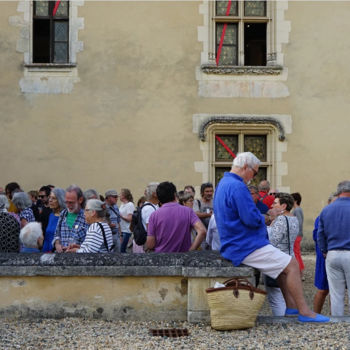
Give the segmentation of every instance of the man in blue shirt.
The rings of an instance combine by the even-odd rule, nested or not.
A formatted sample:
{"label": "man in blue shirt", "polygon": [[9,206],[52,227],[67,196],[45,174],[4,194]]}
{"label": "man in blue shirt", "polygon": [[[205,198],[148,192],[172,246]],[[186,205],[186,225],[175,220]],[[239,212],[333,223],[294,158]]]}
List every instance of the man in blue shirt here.
{"label": "man in blue shirt", "polygon": [[114,247],[114,252],[120,252],[120,248],[121,244],[120,239],[121,234],[120,223],[121,220],[120,217],[119,209],[117,205],[118,195],[117,191],[113,189],[112,189],[105,192],[105,202],[107,206],[107,210],[109,214],[109,218],[111,230],[112,230]]}
{"label": "man in blue shirt", "polygon": [[[343,181],[338,185],[337,192],[339,196],[334,202],[324,208],[320,215],[317,236],[317,242],[319,247],[326,259],[326,269],[329,286],[331,303],[331,310],[332,316],[344,316],[344,301],[346,285],[350,287],[350,237],[349,233],[350,223],[350,181]],[[350,291],[348,287],[349,298],[350,296]]]}
{"label": "man in blue shirt", "polygon": [[214,211],[221,243],[220,253],[225,258],[232,261],[235,266],[243,264],[256,268],[272,278],[277,278],[287,304],[286,315],[296,314],[300,322],[328,322],[329,318],[315,313],[308,308],[304,297],[298,263],[295,259],[272,246],[269,242],[264,218],[257,208],[246,185],[251,181],[258,172],[260,163],[259,159],[249,152],[245,152],[237,155],[233,162],[231,172],[225,173],[216,190],[214,200]]}

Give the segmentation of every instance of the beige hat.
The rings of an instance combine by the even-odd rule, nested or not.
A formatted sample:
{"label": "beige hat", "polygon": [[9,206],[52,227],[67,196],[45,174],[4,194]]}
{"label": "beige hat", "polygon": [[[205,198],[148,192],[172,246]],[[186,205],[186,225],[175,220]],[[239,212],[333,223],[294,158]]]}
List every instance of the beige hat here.
{"label": "beige hat", "polygon": [[93,210],[98,211],[105,210],[105,203],[99,200],[95,199],[89,199],[86,204],[85,209],[89,210]]}

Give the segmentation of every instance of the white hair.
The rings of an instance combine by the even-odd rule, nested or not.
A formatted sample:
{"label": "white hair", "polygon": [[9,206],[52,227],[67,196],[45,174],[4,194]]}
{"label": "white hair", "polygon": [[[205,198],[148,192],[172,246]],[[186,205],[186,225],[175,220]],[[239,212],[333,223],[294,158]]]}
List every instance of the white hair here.
{"label": "white hair", "polygon": [[32,206],[33,203],[32,202],[29,196],[26,192],[17,192],[13,195],[12,200],[13,204],[20,210],[23,210],[27,208]]}
{"label": "white hair", "polygon": [[245,165],[250,166],[248,167],[253,168],[260,165],[260,161],[253,153],[249,152],[241,152],[243,153],[238,153],[236,157],[234,158],[232,166],[240,168],[243,168],[244,166]]}
{"label": "white hair", "polygon": [[7,210],[9,207],[9,203],[7,198],[6,195],[0,195],[0,210]]}
{"label": "white hair", "polygon": [[151,199],[153,193],[155,193],[159,184],[158,182],[152,182],[148,184],[145,191],[145,195],[147,200]]}
{"label": "white hair", "polygon": [[41,224],[38,222],[30,222],[20,230],[20,239],[24,246],[28,248],[38,248],[38,239],[41,238],[43,239],[43,236]]}

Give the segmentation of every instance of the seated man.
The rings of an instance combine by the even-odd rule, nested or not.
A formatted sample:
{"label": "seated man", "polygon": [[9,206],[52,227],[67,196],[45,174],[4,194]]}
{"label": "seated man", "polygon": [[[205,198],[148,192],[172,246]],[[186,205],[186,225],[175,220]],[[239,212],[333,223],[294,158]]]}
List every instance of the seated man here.
{"label": "seated man", "polygon": [[329,318],[312,312],[306,303],[303,293],[298,264],[295,259],[272,246],[267,237],[267,231],[264,218],[257,208],[246,185],[258,172],[260,163],[259,159],[249,152],[237,154],[230,172],[226,172],[217,187],[214,199],[214,212],[221,243],[220,253],[225,258],[232,261],[235,266],[242,264],[253,267],[272,278],[277,279],[287,305],[286,315],[297,314],[299,322],[328,322]]}
{"label": "seated man", "polygon": [[[185,252],[195,250],[200,246],[201,242],[205,239],[206,229],[200,220],[191,208],[179,204],[176,199],[176,189],[175,185],[169,182],[163,182],[158,185],[156,192],[159,201],[162,205],[161,208],[151,214],[148,226],[148,232],[146,245],[148,249],[154,249],[155,252]],[[193,227],[197,231],[197,236],[193,243],[191,243],[191,231]]]}

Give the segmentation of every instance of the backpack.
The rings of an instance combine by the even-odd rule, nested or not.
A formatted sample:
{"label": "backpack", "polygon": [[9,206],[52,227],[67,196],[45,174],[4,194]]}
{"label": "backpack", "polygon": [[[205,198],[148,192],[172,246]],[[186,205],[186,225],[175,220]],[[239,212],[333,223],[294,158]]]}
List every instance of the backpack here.
{"label": "backpack", "polygon": [[131,219],[130,229],[133,234],[134,238],[135,241],[137,245],[142,245],[146,242],[147,238],[147,232],[144,227],[142,221],[142,210],[145,206],[150,205],[156,210],[155,206],[150,203],[145,203],[140,207],[136,208],[132,215],[132,221]]}

